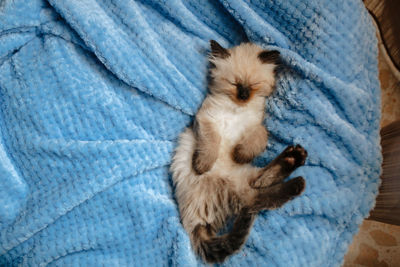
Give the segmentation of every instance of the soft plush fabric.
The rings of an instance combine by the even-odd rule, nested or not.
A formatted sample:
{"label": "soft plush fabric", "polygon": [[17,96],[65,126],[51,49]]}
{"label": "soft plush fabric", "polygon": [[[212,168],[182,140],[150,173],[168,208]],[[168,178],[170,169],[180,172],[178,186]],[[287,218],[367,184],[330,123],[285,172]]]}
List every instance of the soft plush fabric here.
{"label": "soft plush fabric", "polygon": [[309,156],[305,166],[298,169],[292,176],[304,175],[307,183],[305,193],[280,209],[260,214],[243,249],[225,263],[230,266],[339,266],[353,236],[373,205],[377,193],[381,161],[379,139],[380,98],[377,74],[377,49],[374,29],[361,1],[318,0],[268,1],[220,0],[122,1],[104,0],[4,0],[0,5],[0,265],[141,266],[192,266],[203,264],[193,253],[187,234],[181,224],[168,169],[178,135],[192,120],[206,93],[208,40],[213,39],[228,47],[250,40],[267,48],[280,50],[285,64],[274,94],[268,98],[265,123],[270,133],[268,149],[254,164],[265,165],[287,145],[298,143],[307,148]]}

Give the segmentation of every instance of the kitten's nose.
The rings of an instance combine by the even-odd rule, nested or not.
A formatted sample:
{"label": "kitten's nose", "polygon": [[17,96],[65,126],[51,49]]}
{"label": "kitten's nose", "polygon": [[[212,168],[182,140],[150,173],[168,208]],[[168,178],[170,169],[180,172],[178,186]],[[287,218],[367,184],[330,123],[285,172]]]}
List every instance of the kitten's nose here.
{"label": "kitten's nose", "polygon": [[250,90],[249,88],[242,85],[243,84],[238,84],[237,87],[237,98],[240,100],[247,100],[249,98],[250,94]]}

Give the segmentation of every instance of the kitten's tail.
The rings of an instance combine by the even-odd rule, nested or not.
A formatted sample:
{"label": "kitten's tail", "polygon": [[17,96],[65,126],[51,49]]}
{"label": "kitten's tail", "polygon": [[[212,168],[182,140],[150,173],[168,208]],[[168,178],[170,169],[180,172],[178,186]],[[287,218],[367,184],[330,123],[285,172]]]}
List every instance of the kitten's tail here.
{"label": "kitten's tail", "polygon": [[236,252],[245,243],[255,217],[255,214],[249,212],[243,208],[239,215],[238,215],[230,232],[221,236],[217,236],[211,231],[209,226],[197,225],[193,232],[193,241],[195,248],[200,256],[207,262],[212,263],[221,263],[230,255]]}

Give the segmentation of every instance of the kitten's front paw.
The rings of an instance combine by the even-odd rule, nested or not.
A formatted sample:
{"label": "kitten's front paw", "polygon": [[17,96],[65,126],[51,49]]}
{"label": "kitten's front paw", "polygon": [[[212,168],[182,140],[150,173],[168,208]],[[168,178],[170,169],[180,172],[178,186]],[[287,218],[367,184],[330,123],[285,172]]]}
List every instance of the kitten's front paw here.
{"label": "kitten's front paw", "polygon": [[281,154],[281,163],[286,170],[291,171],[303,165],[304,165],[305,161],[307,157],[307,151],[301,146],[299,145],[295,145],[297,146],[288,146]]}
{"label": "kitten's front paw", "polygon": [[205,154],[200,153],[198,152],[200,151],[196,150],[193,155],[192,160],[192,165],[193,169],[196,173],[196,174],[200,175],[210,170],[211,169],[214,162],[211,158],[206,156]]}
{"label": "kitten's front paw", "polygon": [[243,164],[248,163],[252,161],[254,157],[253,153],[243,145],[241,144],[239,144],[235,146],[232,153],[232,158],[236,163]]}

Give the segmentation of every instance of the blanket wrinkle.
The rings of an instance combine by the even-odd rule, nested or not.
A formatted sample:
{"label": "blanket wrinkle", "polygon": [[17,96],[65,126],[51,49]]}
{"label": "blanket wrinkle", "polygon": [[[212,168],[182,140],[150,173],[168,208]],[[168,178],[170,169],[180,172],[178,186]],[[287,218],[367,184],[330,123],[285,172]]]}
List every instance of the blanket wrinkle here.
{"label": "blanket wrinkle", "polygon": [[[288,62],[292,69],[305,78],[312,80],[315,85],[323,89],[322,92],[330,96],[330,100],[334,101],[336,109],[336,113],[346,115],[345,119],[349,121],[364,130],[361,124],[364,120],[358,116],[354,116],[354,114],[358,114],[364,107],[358,107],[356,103],[357,103],[362,99],[373,101],[372,95],[365,91],[368,87],[364,86],[364,88],[360,87],[356,84],[341,79],[326,72],[316,65],[303,58],[298,54],[289,50],[284,50],[290,56]],[[353,99],[353,103],[346,105],[341,104]],[[358,113],[353,109],[359,109]],[[347,101],[343,101],[346,97]],[[324,79],[319,78],[324,76]],[[350,86],[350,90],[348,90]]]}
{"label": "blanket wrinkle", "polygon": [[253,40],[257,40],[257,42],[270,45],[275,46],[282,48],[288,48],[289,46],[285,36],[269,23],[263,19],[255,12],[254,8],[252,8],[244,1],[223,1],[223,3],[226,8],[236,20],[240,23],[247,35],[249,39]]}
{"label": "blanket wrinkle", "polygon": [[[130,179],[134,176],[139,175],[145,171],[151,171],[160,168],[170,163],[165,164],[160,166],[153,166],[141,172],[124,177],[119,180],[113,181],[114,182],[103,186],[100,190],[93,192],[89,192],[85,193],[85,198],[79,200],[74,203],[68,204],[69,206],[63,207],[63,210],[57,210],[57,216],[48,221],[43,221],[43,217],[41,223],[45,223],[39,228],[35,228],[35,225],[28,225],[29,229],[27,229],[27,233],[24,233],[24,236],[19,237],[13,242],[8,243],[10,244],[5,244],[0,247],[0,255],[6,250],[10,251],[17,246],[21,245],[25,243],[39,234],[47,228],[54,224],[61,218],[80,206],[85,204],[85,202],[89,201],[97,195],[117,185],[122,182],[126,179]],[[11,236],[15,234],[14,231],[6,234]],[[15,225],[17,225],[21,222],[15,220]],[[67,204],[67,201],[63,202]],[[35,217],[35,214],[32,215]]]}
{"label": "blanket wrinkle", "polygon": [[[160,58],[156,58],[153,51],[157,51],[157,49],[150,50],[148,46],[153,47],[150,41],[156,41],[152,36],[152,29],[144,19],[139,20],[134,16],[130,19],[135,19],[138,24],[134,28],[130,28],[122,22],[122,28],[116,23],[112,16],[107,16],[105,11],[96,1],[78,1],[74,5],[74,1],[62,2],[49,1],[63,16],[67,20],[71,27],[75,29],[88,46],[93,50],[103,64],[122,80],[165,102],[177,109],[183,111],[188,114],[193,114],[197,107],[193,108],[186,107],[186,101],[180,101],[178,106],[177,99],[183,98],[179,95],[175,94],[175,98],[166,97],[171,91],[167,91],[166,86],[175,87],[180,87],[176,76],[166,73],[163,76],[162,70],[158,70],[156,62]],[[64,9],[80,7],[88,12],[93,13],[93,16],[86,16],[79,26],[75,26],[80,22],[75,21],[74,14],[69,12],[63,13]],[[121,46],[125,46],[129,51],[129,55],[137,60],[143,59],[143,62],[137,62],[133,65],[128,65],[126,61],[121,59],[126,57],[120,53],[120,49],[114,45],[122,42]],[[187,82],[183,85],[192,91],[194,99],[201,100],[205,96]],[[141,69],[146,68],[152,68],[143,70],[141,76],[136,78],[137,75],[130,75],[129,69],[135,70],[140,67]],[[142,17],[136,3],[132,2],[134,15]],[[97,46],[94,46],[92,40],[99,38],[98,32],[102,33],[101,38],[103,42],[97,42]],[[131,42],[128,34],[131,34],[141,42]],[[102,19],[107,18],[106,22],[95,21],[97,16]],[[104,24],[111,24],[106,29],[98,27]],[[147,77],[147,73],[155,73],[152,77]],[[165,77],[164,81],[157,80],[158,77]],[[145,28],[146,32],[136,29],[140,25],[139,29]],[[170,70],[177,76],[180,72]],[[129,28],[128,32],[123,31],[124,28]],[[111,52],[113,56],[106,56]],[[152,88],[157,88],[157,90],[152,90]],[[141,36],[145,33],[146,37]],[[134,49],[129,48],[134,47]]]}
{"label": "blanket wrinkle", "polygon": [[[186,83],[192,83],[192,81],[187,80],[183,72],[185,71],[184,69],[178,70],[178,66],[173,65],[169,60],[167,51],[164,50],[161,44],[157,42],[158,41],[151,37],[151,42],[148,42],[145,38],[140,40],[145,44],[141,52],[149,57],[152,63],[151,67],[154,72],[154,69],[158,69],[159,63],[162,59],[164,67],[169,69],[169,71],[174,71],[178,76],[179,74],[178,78],[181,83],[183,79]],[[123,14],[114,14],[115,7],[111,2],[110,6],[101,6],[102,10],[106,13],[111,15],[110,16],[113,20],[115,24],[119,24],[123,26],[124,31],[127,31],[127,36],[134,35],[133,31],[125,21],[127,19],[119,17]],[[134,17],[139,21],[143,21],[141,25],[136,25],[132,23],[132,28],[138,27],[145,30],[146,34],[151,35],[156,34],[156,32],[152,30],[149,23],[146,23],[146,20],[139,11],[136,11],[138,9],[136,6],[135,10]],[[159,69],[159,73],[161,74],[163,70]],[[193,85],[193,89],[199,89],[194,86]],[[133,42],[133,38],[128,38]],[[136,3],[132,3],[131,2],[132,6]],[[102,3],[96,2],[100,5]],[[136,35],[135,38],[139,38]],[[174,81],[169,81],[172,83]]]}
{"label": "blanket wrinkle", "polygon": [[3,0],[0,9],[0,266],[38,266],[47,264],[54,266],[133,266],[205,266],[194,253],[187,234],[181,225],[170,174],[168,170],[179,133],[190,124],[207,91],[207,76],[209,40],[213,38],[228,48],[248,40],[268,49],[279,50],[287,66],[279,77],[276,92],[267,99],[265,124],[270,133],[267,150],[253,162],[260,167],[267,164],[288,145],[299,143],[309,151],[309,160],[290,177],[303,176],[307,183],[305,193],[280,209],[260,213],[244,247],[222,266],[340,266],[348,246],[362,221],[373,206],[380,182],[381,158],[379,138],[380,96],[377,68],[377,42],[373,25],[361,1],[321,0],[268,1],[224,0],[121,1],[117,0],[30,0]]}

